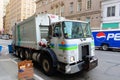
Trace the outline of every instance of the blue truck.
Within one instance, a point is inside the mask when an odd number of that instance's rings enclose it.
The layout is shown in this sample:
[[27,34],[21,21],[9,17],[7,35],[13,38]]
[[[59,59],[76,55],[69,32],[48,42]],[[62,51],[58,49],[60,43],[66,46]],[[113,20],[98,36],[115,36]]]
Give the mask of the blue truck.
[[114,49],[120,49],[120,29],[116,30],[115,29],[113,30],[93,30],[92,32],[94,40],[95,47],[103,50]]

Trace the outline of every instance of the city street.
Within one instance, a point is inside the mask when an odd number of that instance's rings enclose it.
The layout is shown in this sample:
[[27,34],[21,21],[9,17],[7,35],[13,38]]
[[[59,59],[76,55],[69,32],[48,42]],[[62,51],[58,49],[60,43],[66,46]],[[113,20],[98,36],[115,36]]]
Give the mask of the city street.
[[[43,73],[42,72],[39,65],[38,65],[34,63],[34,79],[37,80],[120,80],[120,52],[118,51],[106,51],[96,50],[95,53],[98,58],[99,62],[98,61],[98,66],[94,69],[90,71],[86,72],[88,71],[82,71],[78,73],[69,75],[66,75],[59,72],[55,72],[57,73],[53,76],[47,77],[49,76],[47,76]],[[10,42],[13,40],[0,40],[0,46],[1,44],[3,48],[1,53],[0,60],[0,80],[17,80],[17,70],[18,72],[17,66],[17,62],[21,61],[21,60],[11,54],[8,53],[8,45],[12,43]]]

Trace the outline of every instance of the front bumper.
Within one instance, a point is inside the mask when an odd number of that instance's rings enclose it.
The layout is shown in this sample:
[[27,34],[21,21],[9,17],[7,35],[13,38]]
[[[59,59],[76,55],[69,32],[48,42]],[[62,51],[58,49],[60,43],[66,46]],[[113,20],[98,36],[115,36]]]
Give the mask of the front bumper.
[[85,61],[80,62],[68,65],[69,64],[59,63],[58,70],[63,73],[68,74],[72,74],[80,71],[84,69],[86,70],[90,70],[94,68],[98,65],[98,59],[96,58],[92,58],[91,60]]
[[90,60],[88,59],[89,60],[85,61],[84,68],[86,70],[90,70],[94,68],[98,65],[98,59],[94,57]]
[[60,63],[59,66],[58,70],[63,73],[68,74],[72,74],[80,71],[84,68],[83,67],[84,62],[83,61],[81,62],[68,65],[70,64],[68,64]]

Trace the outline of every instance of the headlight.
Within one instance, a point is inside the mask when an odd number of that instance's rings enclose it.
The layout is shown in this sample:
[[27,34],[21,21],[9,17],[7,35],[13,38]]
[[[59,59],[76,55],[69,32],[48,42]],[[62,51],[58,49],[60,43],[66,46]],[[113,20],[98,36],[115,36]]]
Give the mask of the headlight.
[[70,58],[71,63],[72,62],[75,61],[75,57],[73,56],[71,57]]

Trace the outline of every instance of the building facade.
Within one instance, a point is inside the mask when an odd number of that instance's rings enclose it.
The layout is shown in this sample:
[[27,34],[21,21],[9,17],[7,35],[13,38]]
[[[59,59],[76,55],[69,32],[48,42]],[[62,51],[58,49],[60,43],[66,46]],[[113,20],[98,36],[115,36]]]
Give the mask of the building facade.
[[101,18],[101,0],[37,0],[36,3],[36,14],[47,13],[56,14],[67,18],[68,19],[73,19],[82,20],[90,22],[90,26],[94,29],[98,29],[100,28]]
[[2,34],[3,30],[3,0],[0,0],[0,34]]
[[12,34],[12,27],[16,24],[14,23],[18,23],[24,20],[25,19],[26,19],[31,16],[35,14],[36,10],[36,7],[35,0],[10,0],[9,4],[7,6],[6,10],[5,25],[5,33]]
[[120,28],[120,0],[103,0],[102,3],[102,18],[103,16],[101,27],[103,29],[116,29]]
[[8,4],[10,0],[3,0],[3,16],[5,16],[6,12],[6,7]]
[[4,18],[6,11],[6,5],[8,4],[9,0],[0,0],[0,34],[2,34],[4,30],[4,20],[5,16]]

